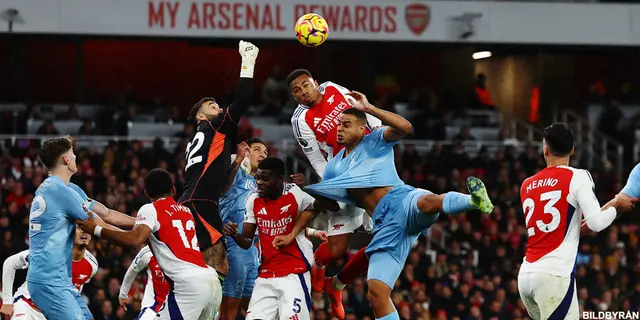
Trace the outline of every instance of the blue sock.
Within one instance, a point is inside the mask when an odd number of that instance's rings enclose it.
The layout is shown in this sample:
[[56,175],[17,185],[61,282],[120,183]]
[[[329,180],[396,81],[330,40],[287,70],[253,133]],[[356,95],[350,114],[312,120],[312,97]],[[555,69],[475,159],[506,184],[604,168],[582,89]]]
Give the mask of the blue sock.
[[400,320],[399,314],[398,314],[397,310],[393,310],[395,311],[381,318],[376,318],[376,320]]
[[469,195],[456,192],[449,192],[445,194],[443,201],[443,210],[445,214],[453,215],[472,210],[474,208],[471,204],[471,196]]

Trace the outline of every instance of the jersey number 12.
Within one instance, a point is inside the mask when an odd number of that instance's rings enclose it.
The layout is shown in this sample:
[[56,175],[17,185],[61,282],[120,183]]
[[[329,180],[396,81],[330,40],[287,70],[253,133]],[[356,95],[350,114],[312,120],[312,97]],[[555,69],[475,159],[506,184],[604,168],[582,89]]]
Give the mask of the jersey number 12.
[[[193,220],[187,220],[185,225],[183,228],[183,222],[180,220],[172,220],[172,225],[177,229],[181,239],[185,247],[186,248],[195,250],[200,251],[197,238],[195,232],[195,224]],[[188,231],[194,231],[193,235],[190,242],[188,241],[187,236],[185,229]]]
[[[561,221],[561,215],[559,210],[554,205],[561,199],[562,193],[560,190],[546,192],[541,194],[539,200],[542,202],[546,202],[543,209],[543,213],[551,215],[551,221],[548,223],[544,223],[541,219],[535,220],[535,226],[541,231],[545,233],[550,233],[557,229]],[[532,198],[527,198],[522,203],[525,216],[525,225],[529,227],[529,222],[534,214],[535,206],[535,202]],[[529,238],[535,234],[535,229],[533,225],[527,229]]]
[[192,140],[187,144],[186,149],[186,161],[185,172],[191,166],[195,164],[199,163],[203,161],[203,155],[196,155],[200,149],[203,145],[205,138],[204,132],[197,132],[194,136]]

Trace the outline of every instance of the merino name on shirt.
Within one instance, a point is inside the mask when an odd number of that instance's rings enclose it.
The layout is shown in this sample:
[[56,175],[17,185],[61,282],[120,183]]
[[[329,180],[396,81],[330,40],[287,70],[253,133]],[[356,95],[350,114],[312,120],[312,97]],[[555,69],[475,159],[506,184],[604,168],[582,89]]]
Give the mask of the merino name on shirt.
[[528,193],[532,190],[541,187],[553,187],[557,185],[558,181],[557,179],[553,178],[548,178],[544,179],[538,180],[531,181],[531,182],[526,188],[526,192]]

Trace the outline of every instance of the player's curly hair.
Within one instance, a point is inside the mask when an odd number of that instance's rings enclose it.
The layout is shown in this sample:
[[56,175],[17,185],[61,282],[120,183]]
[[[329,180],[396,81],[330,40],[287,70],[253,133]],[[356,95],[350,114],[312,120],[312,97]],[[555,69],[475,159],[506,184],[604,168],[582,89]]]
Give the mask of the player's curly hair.
[[51,170],[57,165],[59,160],[61,156],[72,148],[72,141],[70,136],[65,136],[63,137],[58,137],[49,139],[43,142],[41,149],[39,154],[40,160],[47,169]]
[[276,174],[280,176],[284,176],[285,174],[285,164],[283,160],[277,157],[267,157],[261,161],[258,166],[258,169],[271,171]]
[[570,127],[566,123],[562,122],[557,122],[548,126],[544,129],[543,136],[545,142],[550,151],[554,156],[559,157],[564,157],[570,155],[574,147],[574,135]]
[[291,85],[292,82],[300,76],[302,75],[306,75],[311,78],[313,78],[312,74],[308,70],[304,69],[296,69],[289,74],[286,79],[288,85]]
[[173,188],[173,181],[170,173],[164,169],[159,168],[155,168],[148,172],[144,179],[145,190],[149,198],[153,199],[162,198],[160,197],[171,195]]

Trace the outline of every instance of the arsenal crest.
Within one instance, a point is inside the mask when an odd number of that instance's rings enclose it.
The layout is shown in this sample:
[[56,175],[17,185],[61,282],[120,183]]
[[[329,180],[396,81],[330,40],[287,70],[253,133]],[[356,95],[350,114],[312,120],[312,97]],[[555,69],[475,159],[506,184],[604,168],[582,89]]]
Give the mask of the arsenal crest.
[[427,5],[423,4],[411,4],[406,7],[405,14],[405,20],[408,27],[415,35],[419,35],[423,33],[426,29],[430,22],[430,18],[431,14],[430,9]]

